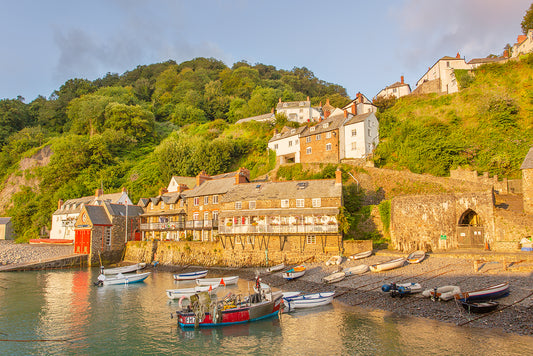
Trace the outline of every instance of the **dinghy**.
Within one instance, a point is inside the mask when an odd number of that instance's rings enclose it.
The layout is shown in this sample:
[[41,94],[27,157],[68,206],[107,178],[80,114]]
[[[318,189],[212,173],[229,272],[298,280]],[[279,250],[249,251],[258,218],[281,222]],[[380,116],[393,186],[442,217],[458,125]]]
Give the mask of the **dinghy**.
[[345,276],[345,272],[341,271],[343,272],[338,272],[334,273],[322,278],[322,281],[325,283],[335,283],[340,281],[344,279],[346,275]]
[[354,260],[361,259],[368,257],[372,254],[372,250],[368,250],[370,251],[366,251],[349,256],[349,260],[350,259]]
[[132,265],[113,268],[104,268],[103,270],[103,274],[107,275],[111,275],[120,273],[124,274],[125,273],[136,272],[134,271],[140,270],[146,267],[146,263],[138,263]]
[[100,274],[96,283],[95,281],[95,285],[99,286],[104,285],[104,286],[108,285],[112,285],[129,284],[141,282],[145,280],[152,272],[144,272],[146,273],[134,274],[125,274],[119,273],[112,277],[108,277],[104,274]]
[[395,259],[388,261],[376,264],[369,266],[370,270],[373,272],[377,272],[389,270],[403,266],[406,260],[405,258],[397,258],[399,259]]
[[418,250],[408,255],[407,259],[408,263],[412,264],[419,263],[426,257],[426,253],[424,251],[420,250]]
[[207,286],[212,285],[210,286],[219,285],[225,285],[223,286],[237,284],[239,277],[240,276],[230,276],[226,277],[212,278],[196,279],[196,284],[199,285]]
[[363,264],[356,266],[347,268],[343,270],[346,276],[358,275],[366,272],[369,270],[369,266],[365,264]]
[[470,313],[487,313],[493,311],[497,309],[499,305],[499,303],[495,301],[487,301],[485,302],[461,302],[462,305],[464,309]]
[[293,297],[284,297],[284,303],[289,311],[299,308],[309,308],[321,306],[331,303],[333,299],[335,292],[321,292],[323,293],[303,294]]
[[400,284],[392,283],[390,284],[384,284],[381,288],[383,292],[390,292],[391,297],[394,297],[398,295],[401,297],[406,295],[411,294],[417,293],[422,291],[422,286],[418,283],[402,283]]
[[207,270],[203,270],[201,271],[191,272],[187,273],[175,274],[173,276],[175,280],[193,280],[201,278],[203,278],[207,275],[208,271]]
[[184,296],[189,297],[200,292],[208,292],[212,294],[216,292],[219,286],[217,285],[215,286],[196,286],[192,288],[188,288],[176,289],[166,290],[166,294],[169,299],[179,299]]
[[266,271],[268,273],[270,273],[280,271],[285,268],[285,264],[283,263],[267,268]]
[[500,284],[473,291],[461,293],[454,296],[456,300],[468,302],[472,301],[487,300],[500,298],[509,295],[509,283],[505,282]]
[[453,299],[456,294],[460,294],[462,292],[458,286],[449,285],[447,286],[438,287],[431,289],[427,289],[422,292],[422,296],[426,297],[430,297],[433,299],[438,299],[442,301],[447,301]]
[[340,265],[342,261],[342,257],[340,256],[333,256],[326,262],[326,266],[333,265]]
[[288,280],[292,280],[300,277],[304,275],[306,271],[306,267],[302,265],[300,265],[286,271],[282,273],[283,278],[284,278]]

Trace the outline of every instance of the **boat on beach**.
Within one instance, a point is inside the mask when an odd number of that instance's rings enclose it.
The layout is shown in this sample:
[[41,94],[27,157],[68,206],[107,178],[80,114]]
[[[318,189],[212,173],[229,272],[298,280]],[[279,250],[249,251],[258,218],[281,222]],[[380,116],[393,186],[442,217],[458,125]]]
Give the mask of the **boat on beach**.
[[269,267],[266,270],[266,272],[269,273],[280,271],[284,269],[285,268],[285,264],[283,263],[277,265]]
[[425,251],[419,250],[417,251],[415,251],[408,255],[407,259],[408,263],[413,264],[419,263],[423,261],[425,259],[426,255]]
[[208,271],[207,270],[203,270],[201,271],[192,272],[186,273],[174,274],[173,276],[174,280],[193,280],[203,278],[207,275]]
[[335,292],[321,292],[319,293],[306,294],[302,294],[292,297],[283,297],[284,303],[288,310],[289,311],[300,308],[309,308],[321,306],[326,305],[331,303],[334,297]]
[[348,257],[349,259],[356,260],[365,258],[371,256],[373,251],[371,250],[367,251],[366,251],[355,254]]
[[422,288],[420,284],[411,282],[412,283],[402,283],[398,284],[396,283],[384,284],[381,288],[383,292],[390,292],[391,297],[394,297],[398,296],[402,297],[406,295],[411,294],[417,293],[422,291]]
[[363,274],[369,270],[369,266],[365,264],[362,264],[357,266],[346,268],[343,271],[347,277],[348,276]]
[[342,262],[342,256],[333,256],[327,261],[326,262],[326,266],[333,265],[340,265]]
[[373,272],[377,272],[389,270],[401,267],[405,264],[406,259],[404,258],[399,258],[395,259],[380,263],[369,266],[370,270]]
[[111,277],[109,277],[103,274],[100,274],[96,283],[95,281],[95,285],[99,286],[129,284],[143,282],[152,272],[146,272],[144,273],[138,273],[140,274],[135,273],[125,274],[119,273]]
[[344,279],[345,277],[346,276],[344,271],[340,271],[342,272],[336,272],[322,278],[322,281],[325,283],[335,283],[340,281]]
[[459,293],[455,295],[455,299],[459,301],[469,302],[474,301],[495,299],[503,297],[509,295],[509,282],[503,283],[491,286],[481,289],[468,292]]
[[469,302],[463,302],[465,301],[461,302],[461,303],[464,309],[470,313],[487,313],[493,311],[497,309],[499,305],[499,303],[495,301],[491,301]]
[[138,270],[140,270],[146,267],[146,263],[139,263],[135,264],[126,266],[111,268],[103,268],[102,270],[104,275],[111,275],[120,273],[124,274],[125,273],[129,273],[134,272]]
[[438,287],[431,289],[427,289],[422,292],[422,296],[427,297],[434,299],[438,299],[442,301],[447,301],[453,299],[455,295],[461,293],[459,286],[450,285],[444,286]]
[[287,279],[288,280],[292,280],[300,277],[304,275],[306,271],[306,267],[304,265],[301,265],[294,267],[282,273],[283,278]]
[[237,284],[239,277],[240,276],[226,276],[228,277],[208,278],[200,279],[196,279],[196,284],[198,285],[207,286],[212,285],[210,286],[219,285],[225,285],[223,286]]

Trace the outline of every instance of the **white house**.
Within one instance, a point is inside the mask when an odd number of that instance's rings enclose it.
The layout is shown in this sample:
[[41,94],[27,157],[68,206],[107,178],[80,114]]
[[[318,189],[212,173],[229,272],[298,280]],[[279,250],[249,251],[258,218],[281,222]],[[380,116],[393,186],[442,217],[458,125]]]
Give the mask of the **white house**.
[[376,96],[377,98],[382,97],[394,97],[399,98],[403,96],[410,95],[411,91],[410,85],[404,82],[404,76],[401,76],[401,81],[388,86],[380,91]]
[[196,185],[196,177],[176,176],[172,176],[166,191],[170,193],[173,192],[181,192],[187,189],[191,189],[195,187]]
[[50,233],[50,239],[66,239],[75,240],[75,235],[74,226],[77,219],[84,206],[89,205],[100,205],[105,202],[116,204],[124,204],[133,205],[125,189],[123,189],[121,193],[107,194],[103,194],[102,189],[97,189],[95,195],[91,196],[67,200],[66,203],[59,199],[58,208],[52,215],[52,225]]
[[514,58],[518,57],[521,55],[533,52],[533,29],[529,29],[526,35],[522,35],[518,36],[517,41],[518,42],[514,44],[512,48],[512,52],[511,57]]
[[276,114],[284,113],[289,121],[294,121],[300,123],[311,122],[320,120],[322,116],[321,112],[317,108],[313,108],[308,96],[306,101],[282,102],[280,97],[278,103],[276,107]]
[[453,93],[458,92],[459,88],[455,77],[454,70],[457,69],[472,69],[472,66],[466,63],[464,58],[460,57],[458,52],[456,57],[445,56],[440,59],[431,67],[428,70],[417,82],[417,87],[414,92],[421,92],[426,93],[430,92],[445,93]]
[[307,129],[306,125],[298,128],[284,127],[280,133],[275,133],[268,143],[268,148],[276,152],[276,156],[278,163],[282,164],[287,163],[300,163],[300,134]]
[[359,92],[356,94],[356,98],[348,104],[341,109],[346,110],[353,115],[358,115],[371,112],[377,112],[377,107],[372,104],[372,103],[366,96]]
[[349,117],[343,126],[340,135],[340,157],[345,159],[356,158],[365,158],[372,153],[379,142],[379,123],[376,116],[373,112],[372,112]]

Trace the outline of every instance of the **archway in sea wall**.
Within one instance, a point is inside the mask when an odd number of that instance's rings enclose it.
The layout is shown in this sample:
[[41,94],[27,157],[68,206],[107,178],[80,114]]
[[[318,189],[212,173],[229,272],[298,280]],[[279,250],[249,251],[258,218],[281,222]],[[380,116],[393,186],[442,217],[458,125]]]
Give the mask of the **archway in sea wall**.
[[471,209],[467,209],[461,216],[458,223],[457,230],[457,242],[459,248],[484,248],[484,227],[481,219],[475,211]]

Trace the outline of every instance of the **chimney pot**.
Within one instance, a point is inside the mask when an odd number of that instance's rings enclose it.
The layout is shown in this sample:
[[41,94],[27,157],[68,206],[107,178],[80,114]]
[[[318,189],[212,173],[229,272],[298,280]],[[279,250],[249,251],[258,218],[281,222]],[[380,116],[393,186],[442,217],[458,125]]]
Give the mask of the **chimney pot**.
[[278,102],[281,103],[282,102],[281,97],[280,97]]
[[98,198],[102,196],[103,194],[103,190],[101,188],[97,188],[99,189],[96,189],[95,194],[95,198]]
[[351,108],[352,112],[353,115],[357,115],[356,105],[355,102],[352,102]]
[[404,76],[401,76],[401,84],[404,84]]
[[458,59],[462,58],[460,57],[460,53],[458,52],[457,52],[456,57]]
[[310,99],[308,95],[307,97],[307,101],[310,101]]
[[338,167],[337,170],[335,172],[335,185],[342,185],[342,172]]
[[58,202],[58,207],[56,208],[60,209],[61,208],[63,204],[63,200],[61,199],[59,199]]
[[344,110],[344,118],[347,118],[348,117],[348,113],[347,110]]

